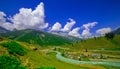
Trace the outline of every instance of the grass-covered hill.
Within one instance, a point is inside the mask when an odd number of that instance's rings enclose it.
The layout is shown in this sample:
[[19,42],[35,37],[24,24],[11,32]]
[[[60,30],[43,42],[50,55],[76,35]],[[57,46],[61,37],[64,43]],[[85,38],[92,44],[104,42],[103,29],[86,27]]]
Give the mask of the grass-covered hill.
[[61,36],[55,35],[48,33],[36,30],[26,29],[28,30],[18,30],[5,33],[0,34],[2,36],[10,39],[19,41],[24,42],[26,42],[30,44],[37,44],[43,46],[52,45],[56,46],[54,45],[62,45],[71,43],[72,40],[69,39]]
[[[1,66],[0,67],[5,67],[15,69],[16,67],[21,69],[33,69],[38,68],[43,69],[47,68],[45,69],[105,69],[104,66],[94,65],[77,65],[64,62],[60,61],[56,58],[56,53],[50,51],[55,47],[51,46],[43,47],[37,45],[31,44],[24,42],[4,40],[2,41],[0,41],[0,58],[1,64],[0,64]],[[60,47],[61,49],[65,47],[65,48],[69,48],[72,51],[79,51],[83,52],[80,50],[84,49],[83,50],[87,48],[88,50],[88,54],[89,52],[89,50],[98,50],[97,53],[101,53],[100,52],[99,50],[104,48],[104,50],[102,50],[104,54],[107,53],[108,55],[109,51],[106,50],[113,50],[111,51],[110,52],[111,53],[109,54],[114,55],[114,51],[113,53],[114,49],[116,54],[117,53],[118,56],[120,54],[119,50],[120,52],[120,35],[116,35],[113,39],[114,40],[108,40],[104,37],[102,37],[87,39],[87,40],[74,43],[72,44],[74,45],[62,46]],[[107,68],[110,69],[117,69],[113,67],[111,68]],[[4,62],[3,60],[4,58]],[[7,62],[8,64],[6,64]],[[9,63],[8,62],[9,60]]]
[[120,35],[114,35],[116,36],[112,39],[107,40],[104,36],[102,37],[92,38],[84,40],[82,40],[78,42],[73,43],[72,46],[74,48],[76,49],[74,50],[79,49],[107,49],[116,50],[120,50]]
[[[0,43],[0,69],[89,69],[86,67],[80,66],[72,64],[67,63],[57,60],[55,56],[56,54],[53,52],[48,52],[47,50],[51,48],[47,47],[43,47],[45,48],[38,46],[34,45],[34,47],[32,44],[28,44],[23,42],[9,41],[3,41],[1,42]],[[37,48],[37,50],[34,50],[34,48]]]

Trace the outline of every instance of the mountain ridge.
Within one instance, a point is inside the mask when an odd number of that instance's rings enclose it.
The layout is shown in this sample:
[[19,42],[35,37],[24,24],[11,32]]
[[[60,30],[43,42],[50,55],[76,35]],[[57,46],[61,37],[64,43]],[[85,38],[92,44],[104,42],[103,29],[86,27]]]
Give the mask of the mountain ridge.
[[116,34],[120,34],[120,27],[118,27],[118,28],[112,31],[112,33]]
[[46,46],[51,45],[55,46],[67,44],[70,44],[74,41],[72,40],[71,40],[66,37],[64,37],[57,35],[45,32],[37,30],[30,29],[26,29],[24,30],[15,30],[10,32],[2,33],[0,35],[7,38],[14,40],[21,41],[22,42],[26,42],[30,44],[37,44],[42,46]]
[[0,33],[5,33],[9,31],[9,30],[6,29],[0,26]]

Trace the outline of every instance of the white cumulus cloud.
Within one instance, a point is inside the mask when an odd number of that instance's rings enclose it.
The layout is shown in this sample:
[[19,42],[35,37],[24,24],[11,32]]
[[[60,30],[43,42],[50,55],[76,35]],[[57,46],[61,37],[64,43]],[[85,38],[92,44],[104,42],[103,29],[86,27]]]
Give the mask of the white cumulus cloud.
[[60,31],[62,27],[62,25],[58,22],[56,22],[52,27],[50,31]]
[[111,32],[111,28],[103,28],[99,29],[95,32],[98,34],[103,35],[107,33]]
[[87,38],[91,37],[91,34],[89,30],[85,29],[86,30],[83,30],[82,34],[81,34],[83,38]]
[[82,26],[84,29],[82,33],[82,37],[84,38],[88,38],[91,37],[92,33],[91,34],[90,29],[94,27],[95,25],[96,27],[97,22],[90,22],[92,23],[83,24],[83,26]]
[[72,19],[70,17],[69,20],[68,18],[69,22],[67,22],[63,29],[60,30],[64,32],[69,32],[73,26],[73,25],[77,22]]
[[44,5],[42,2],[35,8],[35,10],[30,9],[32,8],[27,9],[29,8],[22,8],[18,11],[20,12],[13,16],[14,17],[10,20],[14,23],[14,27],[19,30],[24,29],[29,29],[27,28],[34,29],[39,29],[46,28],[48,25],[48,23],[44,23],[44,16],[45,18],[44,11]]
[[6,15],[5,13],[0,11],[0,26],[8,30],[13,30],[13,27],[11,23],[7,22],[6,21],[6,17],[5,19]]
[[82,27],[88,30],[93,27],[98,23],[96,22],[90,22],[92,23],[83,24],[83,26]]
[[[45,18],[44,11],[44,5],[42,1],[33,11],[31,8],[23,8],[19,9],[19,13],[16,14],[12,17],[10,19],[12,23],[7,23],[5,22],[5,23],[0,20],[3,24],[4,23],[3,25],[2,23],[2,27],[3,27],[9,30],[18,29],[16,30],[29,29],[43,29],[48,27],[48,23],[45,23],[44,18]],[[1,15],[6,16],[5,14],[1,13],[0,14],[1,14],[0,17]],[[4,22],[5,21],[6,20],[2,18]]]
[[4,17],[7,15],[5,13],[0,11],[0,26],[2,26],[5,22],[6,24],[6,19]]
[[79,32],[80,28],[78,27],[76,28],[75,28],[71,31],[68,33],[68,35],[80,38],[80,36]]

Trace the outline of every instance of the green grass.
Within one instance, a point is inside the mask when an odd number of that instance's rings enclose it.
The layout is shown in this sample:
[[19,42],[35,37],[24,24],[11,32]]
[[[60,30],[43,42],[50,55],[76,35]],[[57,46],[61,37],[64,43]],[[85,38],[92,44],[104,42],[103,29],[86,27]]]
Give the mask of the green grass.
[[[41,69],[39,68],[44,69],[48,69],[52,68],[59,69],[88,69],[87,66],[83,65],[85,66],[76,65],[60,61],[61,60],[57,60],[55,55],[57,54],[53,52],[42,51],[44,50],[54,48],[51,46],[46,46],[48,47],[42,46],[44,47],[37,46],[33,44],[28,44],[20,42],[16,42],[18,43],[24,48],[30,49],[29,50],[29,52],[22,56],[18,56],[19,59],[21,60],[22,64],[27,66],[27,68],[36,68]],[[116,55],[120,55],[120,41],[119,43],[120,39],[119,40],[120,36],[120,35],[118,35],[112,40],[108,40],[103,37],[100,37],[95,40],[94,38],[86,40],[85,42],[79,42],[73,43],[73,47],[72,45],[65,45],[60,47],[63,48],[67,48],[65,47],[69,48],[70,51],[76,51],[74,52],[80,51],[84,51],[85,53],[85,49],[88,49],[88,54],[89,52],[96,53],[107,54]],[[113,68],[115,67],[108,66],[110,67],[106,66],[105,66],[106,68],[111,69],[115,69],[115,68],[117,69],[117,67]],[[32,49],[31,49],[31,47],[35,47],[39,49],[35,51]],[[88,58],[84,58],[84,60],[89,61]],[[59,50],[62,52],[64,52],[64,49]],[[2,48],[2,47],[0,48],[1,50]],[[103,49],[105,50],[100,50]],[[22,36],[24,36],[23,34]],[[4,50],[6,50],[5,48]],[[34,46],[31,46],[32,45]],[[95,51],[96,50],[98,51]]]
[[116,51],[120,51],[120,48],[105,48],[105,50],[109,50]]
[[[15,56],[22,62],[20,63],[28,68],[32,68],[45,69],[55,68],[56,69],[89,69],[86,67],[84,67],[72,64],[63,62],[56,59],[55,54],[56,56],[56,53],[50,52],[45,55],[45,54],[40,51],[46,49],[50,48],[52,47],[41,48],[41,47],[36,51],[32,50],[29,46],[29,44],[26,45],[28,46],[27,49],[29,48],[29,53],[28,51],[25,55],[21,56]],[[26,46],[23,42],[23,44],[20,42],[16,42],[20,44],[19,45],[23,47],[24,48],[26,48]],[[3,46],[2,48],[1,46],[0,49],[2,49],[4,47],[4,48],[8,48]],[[14,56],[14,54],[13,54],[9,54],[7,55]],[[38,46],[34,46],[32,47],[36,47]],[[5,42],[8,43],[9,45],[9,42]],[[7,61],[5,64],[8,63]],[[10,45],[11,47],[11,42]],[[4,49],[6,50],[8,49]]]
[[8,48],[8,52],[11,54],[15,54],[13,55],[17,54],[22,56],[26,54],[27,51],[24,47],[17,43],[13,41],[9,42],[6,42],[1,44],[2,46]]
[[[112,50],[119,50],[120,48],[120,35],[116,35],[114,39],[112,40],[107,40],[107,39],[103,37],[99,37],[95,39],[94,38],[88,39],[84,41],[77,42],[73,43],[73,47],[72,45],[65,45],[68,47],[76,51],[77,50],[89,49],[93,50],[100,49],[112,49],[110,50],[114,49]],[[119,49],[117,49],[117,48],[118,48]]]
[[57,60],[55,56],[55,53],[52,52],[47,54],[48,55],[45,55],[41,53],[30,51],[32,52],[30,52],[25,56],[29,58],[29,61],[34,65],[32,66],[37,68],[46,67],[55,67],[57,69],[89,69],[87,67],[83,67],[72,64],[67,63]]
[[81,58],[83,62],[84,61],[90,61],[87,56],[85,56]]
[[100,65],[98,66],[102,66],[106,68],[107,69],[120,69],[120,67],[110,66],[104,65]]
[[39,68],[35,68],[38,69],[57,69],[54,67],[41,67]]
[[21,62],[15,57],[11,57],[7,55],[2,55],[4,56],[0,56],[0,69],[26,69],[26,67],[21,66]]

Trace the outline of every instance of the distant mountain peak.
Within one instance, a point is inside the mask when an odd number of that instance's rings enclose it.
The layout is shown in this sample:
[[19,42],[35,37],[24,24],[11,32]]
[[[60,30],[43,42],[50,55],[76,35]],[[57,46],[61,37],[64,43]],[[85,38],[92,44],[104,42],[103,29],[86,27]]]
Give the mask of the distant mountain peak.
[[118,27],[118,28],[112,31],[112,33],[116,34],[120,34],[120,27]]
[[0,26],[0,33],[5,33],[9,31],[9,30],[6,29]]

